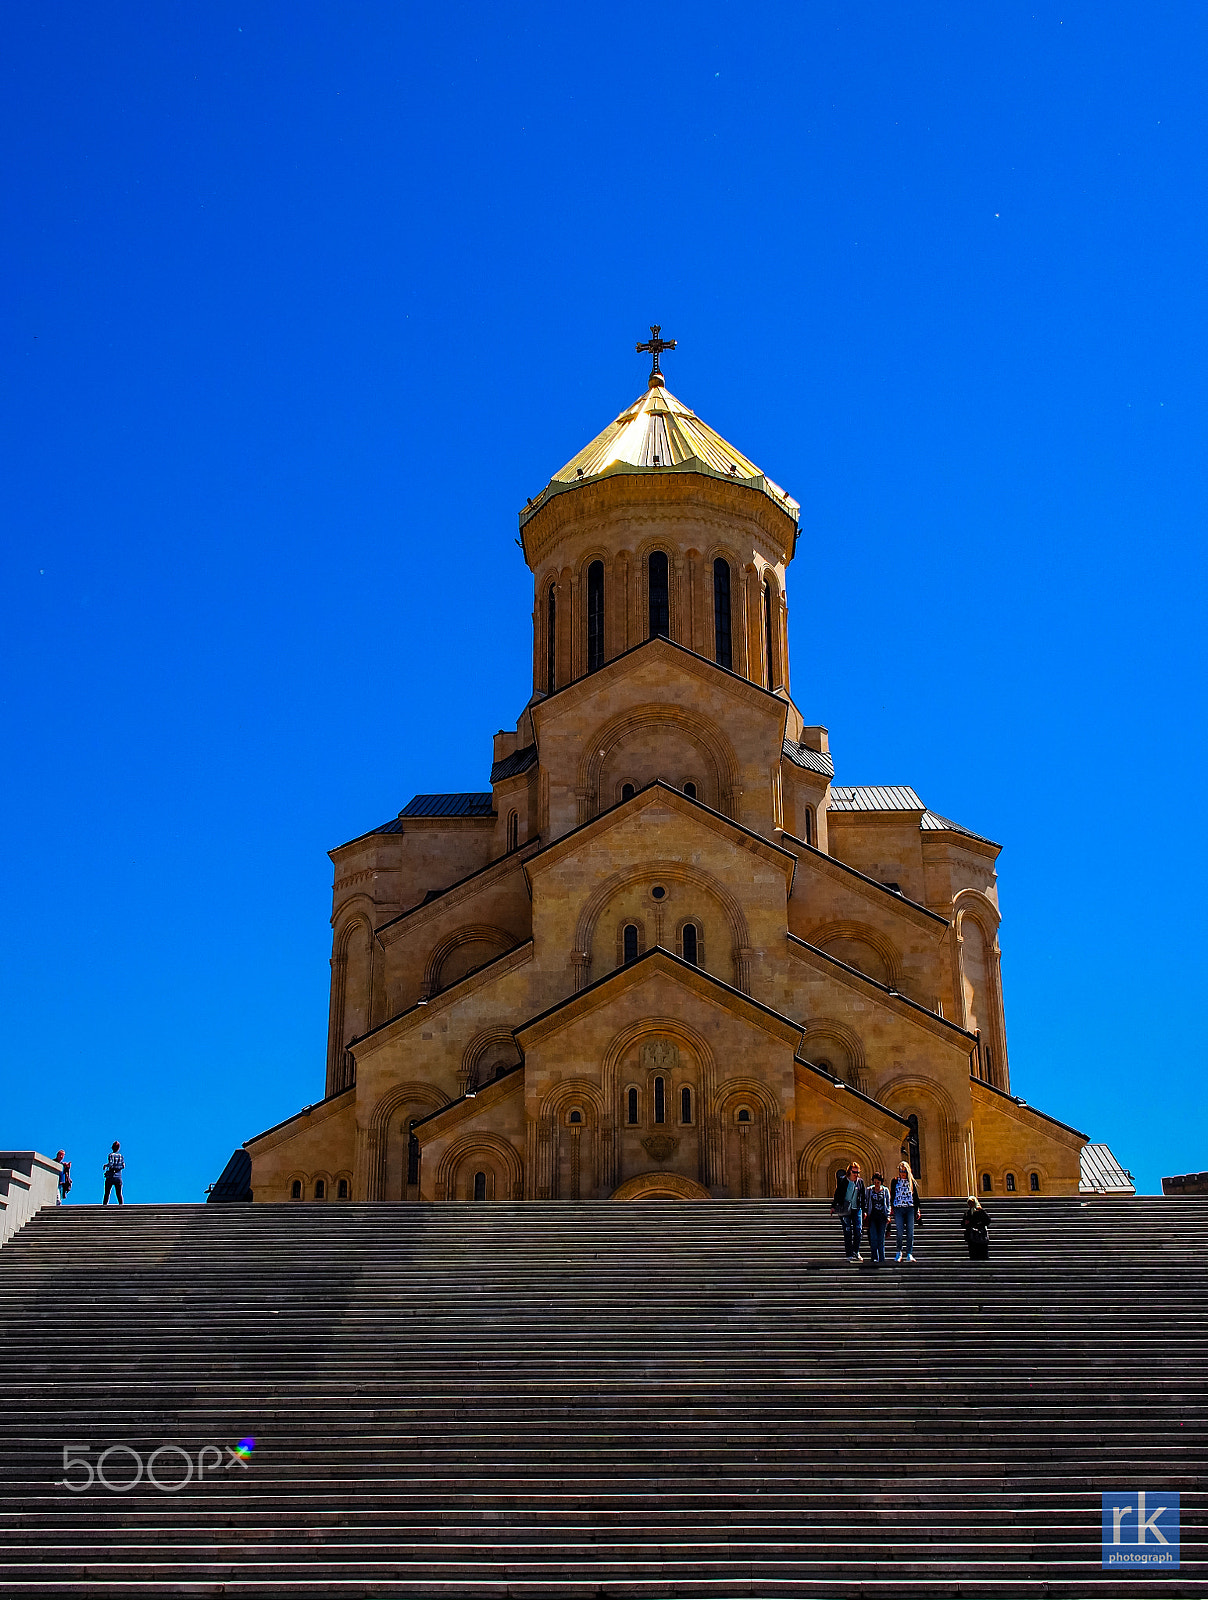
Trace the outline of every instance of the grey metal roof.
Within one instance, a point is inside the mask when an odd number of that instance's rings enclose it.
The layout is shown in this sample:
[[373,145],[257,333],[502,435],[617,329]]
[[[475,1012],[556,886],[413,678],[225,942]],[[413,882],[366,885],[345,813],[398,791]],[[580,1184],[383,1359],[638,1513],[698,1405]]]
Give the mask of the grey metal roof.
[[536,763],[538,752],[537,747],[535,743],[516,751],[493,764],[491,772],[491,780],[492,784],[526,771]]
[[1122,1168],[1106,1144],[1087,1144],[1081,1150],[1081,1176],[1079,1191],[1083,1193],[1094,1192],[1136,1194],[1135,1185],[1129,1173]]
[[861,812],[893,812],[926,811],[924,803],[914,790],[907,786],[832,786],[827,810],[832,811]]
[[965,827],[926,808],[918,793],[908,786],[832,786],[827,810],[841,812],[923,812],[919,828],[925,831],[953,831],[988,844],[996,843]]
[[953,831],[988,844],[994,844],[995,842],[929,810],[925,814],[920,825],[922,830],[931,831]]
[[[416,795],[399,813],[399,819],[411,817],[490,817],[493,813],[493,796],[489,791],[484,793],[422,794]],[[401,831],[392,824],[376,831]]]
[[804,769],[812,771],[832,779],[834,775],[833,758],[828,754],[822,754],[803,744],[799,744],[786,738],[783,743],[783,753],[795,764]]

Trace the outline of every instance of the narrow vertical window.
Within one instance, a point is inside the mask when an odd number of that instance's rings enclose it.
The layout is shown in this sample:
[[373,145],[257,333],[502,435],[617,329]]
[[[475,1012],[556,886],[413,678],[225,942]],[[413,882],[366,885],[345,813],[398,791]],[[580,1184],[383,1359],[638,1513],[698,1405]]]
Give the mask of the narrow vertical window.
[[763,593],[767,675],[767,688],[774,689],[778,679],[778,666],[776,644],[773,622],[773,598],[771,585],[765,580]]
[[627,783],[622,784],[621,793],[621,798],[623,802],[633,798],[635,793],[635,786],[631,783]]
[[473,1195],[474,1201],[486,1201],[486,1175],[484,1171],[479,1171],[475,1173],[473,1183]]
[[686,796],[693,799],[697,799],[697,785],[693,782],[689,781],[684,784],[683,791]]
[[669,637],[669,609],[668,558],[664,552],[656,551],[649,558],[648,566],[649,586],[649,637]]
[[804,808],[804,840],[809,846],[814,846],[814,820],[812,808],[808,806]]
[[604,665],[604,567],[602,562],[596,561],[589,566],[587,577],[587,670],[592,673]]
[[348,1200],[348,1180],[341,1177],[338,1181],[337,1199],[342,1200]]
[[698,962],[698,934],[696,926],[691,923],[685,923],[682,932],[682,944],[683,960],[695,966]]
[[981,1179],[982,1192],[987,1193],[992,1192],[992,1181],[991,1174],[983,1171]]
[[654,1120],[657,1125],[665,1122],[665,1081],[661,1076],[654,1079]]
[[681,1123],[685,1125],[691,1124],[692,1118],[692,1090],[686,1086],[681,1089]]
[[1005,1176],[1005,1187],[1007,1192],[1015,1192],[1016,1188],[1016,1182],[1014,1173],[1007,1172]]
[[510,853],[518,847],[518,814],[513,811],[509,813],[507,824],[507,849]]
[[555,692],[556,682],[556,587],[551,583],[547,597],[547,693],[551,695]]
[[314,1192],[314,1196],[316,1200],[321,1200],[325,1199],[325,1183],[323,1179],[319,1179],[315,1181]]
[[296,1179],[292,1181],[291,1192],[291,1198],[294,1200],[302,1200],[302,1185],[301,1180]]
[[636,1125],[638,1121],[638,1090],[632,1087],[628,1090],[627,1099],[627,1120],[630,1125]]
[[419,1183],[420,1149],[419,1141],[413,1130],[418,1119],[412,1118],[407,1123],[408,1144],[407,1155],[407,1185],[415,1185]]
[[722,558],[716,558],[714,566],[715,660],[727,670],[732,670],[731,593],[731,577],[729,564]]
[[1029,1184],[1031,1192],[1036,1193],[1040,1192],[1040,1178],[1038,1172],[1031,1172],[1030,1177]]
[[623,937],[623,947],[624,961],[628,963],[636,960],[638,953],[638,931],[637,926],[631,923],[624,926]]

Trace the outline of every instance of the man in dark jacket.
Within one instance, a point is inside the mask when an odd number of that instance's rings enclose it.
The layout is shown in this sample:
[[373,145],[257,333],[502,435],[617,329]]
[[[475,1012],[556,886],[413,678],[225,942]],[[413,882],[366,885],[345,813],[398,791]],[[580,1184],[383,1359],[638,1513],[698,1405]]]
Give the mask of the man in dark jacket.
[[839,1175],[830,1213],[839,1216],[842,1224],[846,1257],[849,1262],[860,1263],[862,1258],[859,1252],[865,1206],[865,1187],[861,1177],[859,1163],[852,1161],[846,1172]]

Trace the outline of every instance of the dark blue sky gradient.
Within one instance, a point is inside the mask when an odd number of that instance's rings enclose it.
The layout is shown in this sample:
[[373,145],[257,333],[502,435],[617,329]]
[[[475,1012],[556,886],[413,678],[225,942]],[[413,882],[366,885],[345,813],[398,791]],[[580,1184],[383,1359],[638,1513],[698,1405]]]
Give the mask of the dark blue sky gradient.
[[829,725],[840,782],[912,783],[931,807],[999,840],[1007,1021],[1015,1092],[1110,1144],[1147,1191],[1166,1173],[1208,1168],[1197,899],[1204,820],[1206,10],[1189,4],[664,6],[568,7],[11,3],[0,25],[4,301],[0,579],[5,834],[10,854],[0,960],[4,1141],[74,1155],[80,1199],[97,1198],[104,1147],[123,1139],[132,1199],[197,1199],[240,1141],[323,1094],[332,846],[392,816],[417,790],[486,788],[494,729],[513,724],[529,692],[531,581],[514,543],[518,506],[644,387],[633,343],[655,319],[681,346],[666,362],[670,388],[803,502],[803,534],[789,580],[794,693],[807,719]]

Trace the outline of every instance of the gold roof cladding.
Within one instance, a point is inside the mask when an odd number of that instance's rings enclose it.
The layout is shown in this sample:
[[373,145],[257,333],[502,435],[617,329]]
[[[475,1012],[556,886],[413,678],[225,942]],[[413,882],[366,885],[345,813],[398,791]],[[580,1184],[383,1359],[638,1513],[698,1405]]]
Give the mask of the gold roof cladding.
[[521,528],[555,496],[616,473],[657,473],[666,469],[694,472],[759,490],[795,522],[799,520],[800,504],[664,388],[652,386],[555,475],[545,489],[518,513]]

